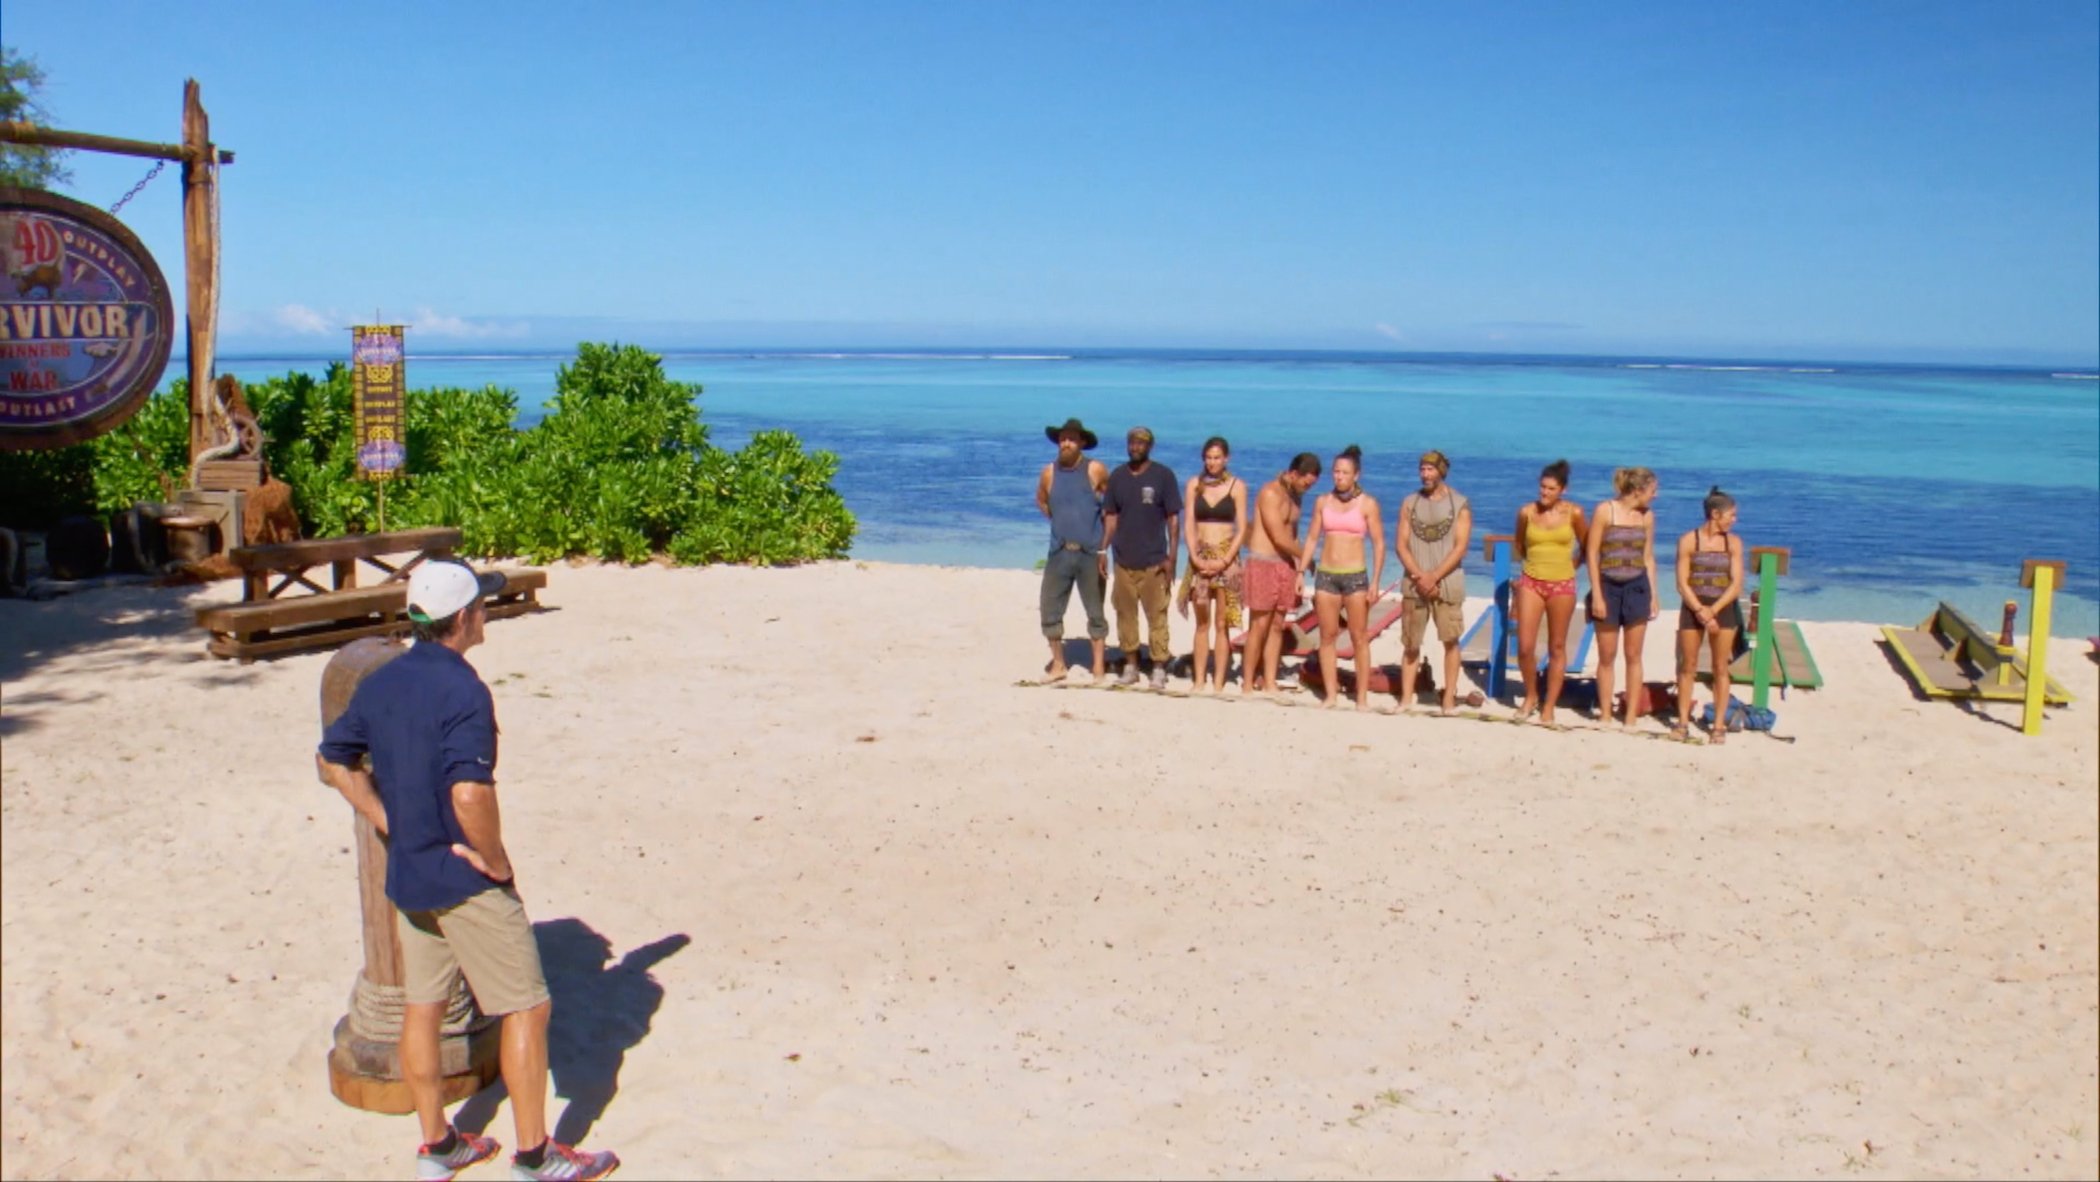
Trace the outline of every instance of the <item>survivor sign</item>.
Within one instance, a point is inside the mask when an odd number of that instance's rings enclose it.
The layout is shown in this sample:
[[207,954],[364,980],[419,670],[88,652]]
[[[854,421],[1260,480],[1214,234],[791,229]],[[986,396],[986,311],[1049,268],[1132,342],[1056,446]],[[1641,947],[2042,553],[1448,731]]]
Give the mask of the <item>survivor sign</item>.
[[51,449],[93,438],[120,425],[142,405],[164,373],[175,331],[168,286],[151,256],[124,225],[99,209],[45,191],[0,186],[0,375],[0,450]]
[[390,480],[405,467],[406,455],[404,360],[404,325],[367,325],[352,327],[352,365],[356,459],[359,476],[369,480]]

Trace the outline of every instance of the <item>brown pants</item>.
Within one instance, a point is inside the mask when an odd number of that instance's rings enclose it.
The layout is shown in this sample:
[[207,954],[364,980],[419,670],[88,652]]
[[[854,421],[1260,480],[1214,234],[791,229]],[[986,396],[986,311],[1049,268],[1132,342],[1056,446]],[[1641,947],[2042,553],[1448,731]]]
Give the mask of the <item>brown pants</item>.
[[1140,628],[1136,609],[1142,604],[1151,657],[1155,664],[1163,666],[1170,658],[1168,631],[1168,607],[1173,581],[1172,574],[1157,567],[1135,568],[1116,565],[1112,593],[1112,602],[1117,618],[1119,642],[1126,656],[1135,658],[1139,650]]

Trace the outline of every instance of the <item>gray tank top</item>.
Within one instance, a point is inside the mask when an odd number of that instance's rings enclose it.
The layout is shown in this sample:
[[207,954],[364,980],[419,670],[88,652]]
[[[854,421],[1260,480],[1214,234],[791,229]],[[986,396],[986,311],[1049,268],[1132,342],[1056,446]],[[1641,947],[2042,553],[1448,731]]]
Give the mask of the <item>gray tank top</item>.
[[1050,550],[1061,550],[1067,542],[1075,543],[1088,553],[1096,553],[1104,529],[1100,495],[1095,490],[1088,475],[1089,463],[1083,459],[1078,466],[1070,470],[1053,463],[1049,496],[1051,535]]
[[[1410,530],[1409,550],[1418,571],[1431,573],[1449,557],[1458,541],[1455,531],[1456,517],[1467,506],[1466,498],[1446,486],[1446,497],[1429,499],[1419,493],[1411,494],[1403,503],[1401,512],[1407,515]],[[1439,587],[1438,600],[1445,603],[1461,603],[1464,597],[1463,570],[1460,566],[1444,579]]]

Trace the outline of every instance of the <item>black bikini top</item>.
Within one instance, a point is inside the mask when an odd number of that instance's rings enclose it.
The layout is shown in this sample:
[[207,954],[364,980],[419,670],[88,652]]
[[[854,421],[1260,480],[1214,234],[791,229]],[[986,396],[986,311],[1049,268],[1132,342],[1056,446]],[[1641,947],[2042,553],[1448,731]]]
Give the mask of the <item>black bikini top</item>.
[[1215,503],[1206,502],[1202,497],[1200,491],[1195,499],[1194,516],[1196,521],[1209,523],[1213,522],[1232,523],[1237,520],[1236,501],[1229,490],[1225,496]]

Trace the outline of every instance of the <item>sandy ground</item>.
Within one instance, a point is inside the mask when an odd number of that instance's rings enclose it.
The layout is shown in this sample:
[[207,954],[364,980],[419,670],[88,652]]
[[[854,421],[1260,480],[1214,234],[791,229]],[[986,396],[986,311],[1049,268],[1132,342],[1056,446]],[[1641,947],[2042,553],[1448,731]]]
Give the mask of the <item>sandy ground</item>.
[[[2079,698],[2030,740],[2009,719],[1916,699],[1862,624],[1806,627],[1829,687],[1777,703],[1787,744],[1747,734],[1720,748],[1530,727],[1015,684],[1042,667],[1032,574],[838,563],[790,571],[553,568],[545,615],[494,623],[474,659],[499,701],[505,829],[555,977],[558,1090],[613,1094],[585,1140],[623,1153],[626,1176],[2093,1177],[2100,1172],[2096,669],[2077,642],[2057,645],[2052,670]],[[323,1057],[361,961],[349,812],[311,773],[324,653],[244,666],[207,659],[188,608],[236,593],[224,585],[192,591],[115,588],[0,608],[4,920],[0,918],[0,1145],[6,1177],[399,1177],[412,1166],[414,1122],[346,1109],[328,1093]],[[466,1118],[511,1142],[509,1111],[475,1101]]]

